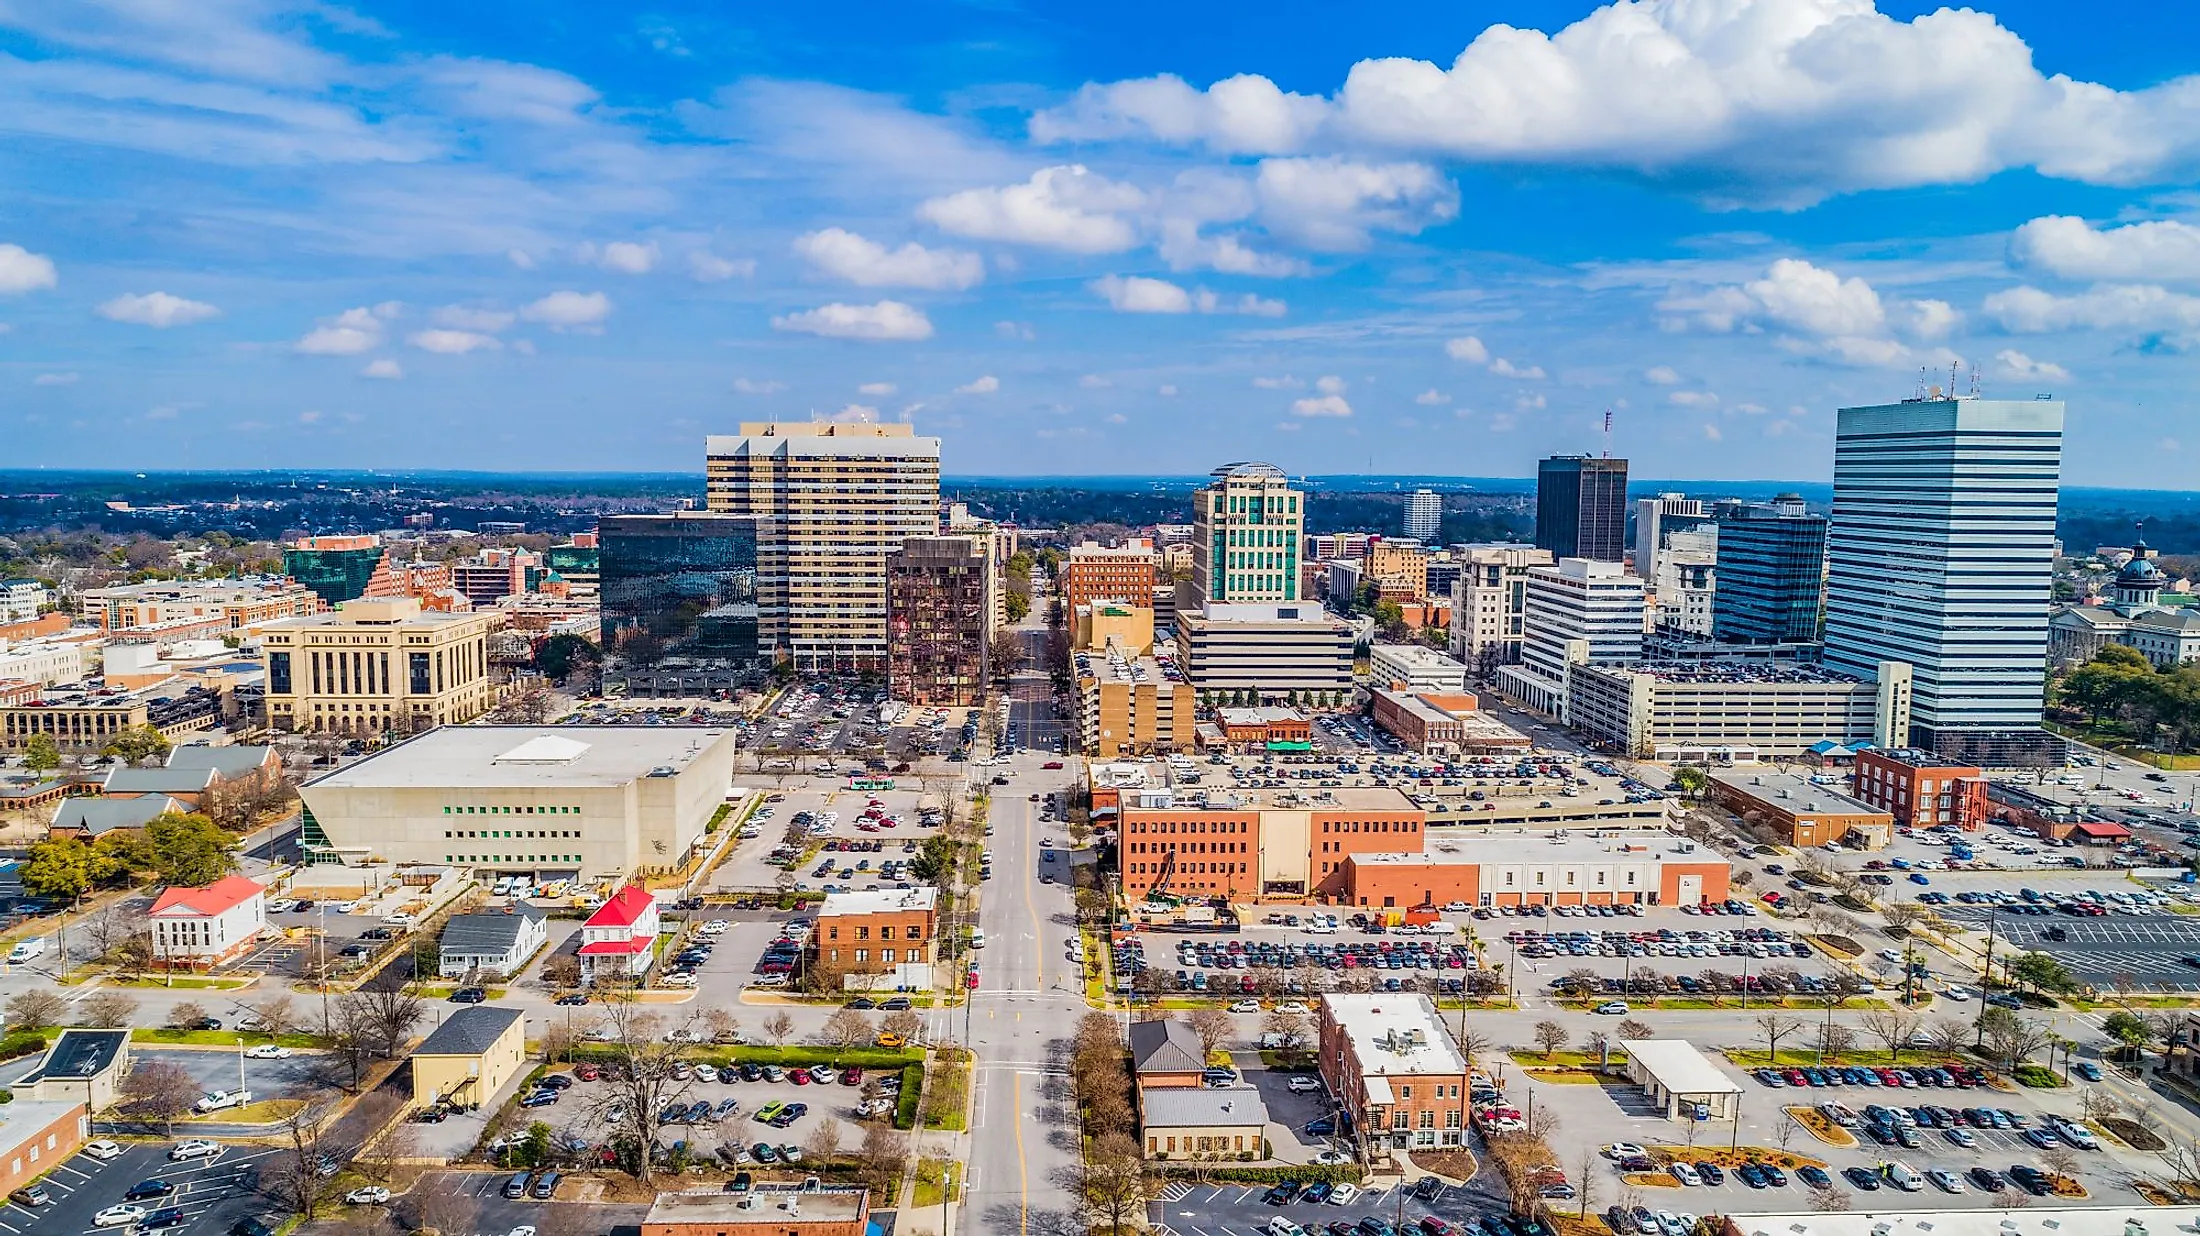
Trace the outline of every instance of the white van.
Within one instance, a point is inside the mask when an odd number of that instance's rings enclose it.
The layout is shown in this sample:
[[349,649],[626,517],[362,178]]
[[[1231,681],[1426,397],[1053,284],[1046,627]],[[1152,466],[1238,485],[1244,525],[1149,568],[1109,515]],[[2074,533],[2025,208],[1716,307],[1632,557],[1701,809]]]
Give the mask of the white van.
[[1905,1164],[1898,1161],[1888,1161],[1882,1165],[1882,1173],[1892,1186],[1906,1192],[1916,1192],[1922,1190],[1925,1182],[1919,1174]]
[[982,928],[973,928],[969,944],[971,949],[983,949],[986,944],[985,934]]
[[46,950],[46,942],[44,937],[31,937],[15,943],[8,955],[8,961],[12,964],[19,964],[43,955]]

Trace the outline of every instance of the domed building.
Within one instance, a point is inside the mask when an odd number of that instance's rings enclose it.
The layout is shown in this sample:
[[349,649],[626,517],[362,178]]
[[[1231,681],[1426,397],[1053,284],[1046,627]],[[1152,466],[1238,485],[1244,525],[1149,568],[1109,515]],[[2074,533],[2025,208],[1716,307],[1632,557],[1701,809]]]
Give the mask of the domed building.
[[2159,668],[2200,661],[2200,613],[2161,603],[2168,580],[2155,561],[2154,551],[2142,540],[2135,543],[2131,557],[2116,573],[2106,603],[2059,606],[2050,621],[2049,647],[2051,659],[2059,666],[2077,664],[2091,659],[2110,643],[2133,647]]

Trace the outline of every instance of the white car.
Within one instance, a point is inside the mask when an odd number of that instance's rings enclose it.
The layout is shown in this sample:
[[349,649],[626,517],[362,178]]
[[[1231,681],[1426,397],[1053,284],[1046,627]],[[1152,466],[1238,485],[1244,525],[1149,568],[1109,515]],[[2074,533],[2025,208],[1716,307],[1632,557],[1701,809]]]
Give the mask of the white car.
[[284,913],[296,911],[298,904],[297,900],[286,898],[278,898],[266,903],[264,908],[267,913]]
[[1275,1012],[1291,1015],[1308,1015],[1311,1011],[1308,1006],[1301,1002],[1295,1001],[1288,1001],[1277,1006]]
[[1456,913],[1470,911],[1469,905],[1462,901],[1455,900],[1447,903],[1443,908],[1446,912]]
[[1952,986],[1945,989],[1940,993],[1943,998],[1958,1002],[1966,1001],[1972,998],[1973,993],[1966,988],[1959,986]]
[[1648,1157],[1648,1152],[1638,1144],[1621,1142],[1607,1145],[1600,1151],[1604,1157],[1615,1161],[1632,1157]]
[[274,1044],[261,1044],[246,1051],[245,1056],[256,1059],[286,1059],[296,1054],[290,1048]]
[[1228,1006],[1228,1011],[1234,1013],[1252,1013],[1259,1012],[1261,1007],[1258,1001],[1253,999],[1242,999],[1234,1002]]
[[131,1226],[142,1220],[148,1212],[143,1206],[126,1203],[107,1208],[96,1213],[93,1217],[94,1225],[100,1227]]
[[1290,1077],[1286,1088],[1293,1093],[1309,1093],[1319,1091],[1321,1083],[1313,1077],[1301,1073]]
[[107,1161],[119,1157],[123,1152],[123,1148],[113,1140],[99,1139],[86,1143],[82,1148],[82,1152],[96,1160]]
[[224,1148],[220,1143],[202,1139],[191,1139],[179,1143],[168,1152],[168,1158],[173,1161],[212,1157],[220,1155]]
[[699,984],[696,975],[681,973],[666,976],[662,981],[663,986],[670,988],[694,988]]
[[[1347,1182],[1340,1182],[1333,1191],[1328,1200],[1329,1204],[1342,1206],[1349,1204],[1359,1196],[1359,1187]],[[1315,1163],[1325,1165],[1339,1165],[1350,1161],[1349,1156],[1335,1151],[1324,1151],[1316,1156]]]
[[355,1205],[380,1205],[388,1203],[391,1197],[390,1189],[380,1186],[366,1186],[347,1192],[343,1199],[346,1204]]

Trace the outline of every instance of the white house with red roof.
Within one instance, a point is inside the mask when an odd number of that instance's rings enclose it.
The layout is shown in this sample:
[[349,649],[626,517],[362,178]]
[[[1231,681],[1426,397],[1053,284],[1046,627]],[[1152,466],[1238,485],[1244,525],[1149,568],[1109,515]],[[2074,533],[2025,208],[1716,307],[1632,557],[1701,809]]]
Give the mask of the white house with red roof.
[[230,875],[205,887],[169,887],[160,894],[149,912],[154,963],[164,968],[210,969],[228,962],[248,951],[266,930],[263,886],[241,875]]
[[657,901],[649,891],[637,885],[625,885],[594,912],[581,928],[578,953],[584,984],[592,984],[600,978],[618,975],[639,976],[646,972],[653,961],[653,948],[659,929],[660,914]]

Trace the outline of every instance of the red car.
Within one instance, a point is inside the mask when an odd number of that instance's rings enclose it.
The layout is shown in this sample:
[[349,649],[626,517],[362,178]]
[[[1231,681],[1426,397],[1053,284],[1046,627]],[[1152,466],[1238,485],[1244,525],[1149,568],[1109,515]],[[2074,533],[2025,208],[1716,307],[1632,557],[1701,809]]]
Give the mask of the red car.
[[1042,768],[1046,770],[1061,770],[1064,766],[1064,762],[1056,760],[1043,763]]
[[966,974],[966,987],[970,989],[976,989],[979,985],[979,974],[974,970]]
[[576,1075],[580,1080],[591,1082],[598,1080],[601,1075],[600,1069],[595,1064],[582,1064],[576,1068]]
[[862,1084],[864,1072],[860,1066],[849,1066],[842,1072],[841,1083],[847,1086],[858,1086]]
[[790,1071],[789,1078],[795,1085],[800,1086],[811,1084],[812,1078],[807,1069],[795,1069]]

